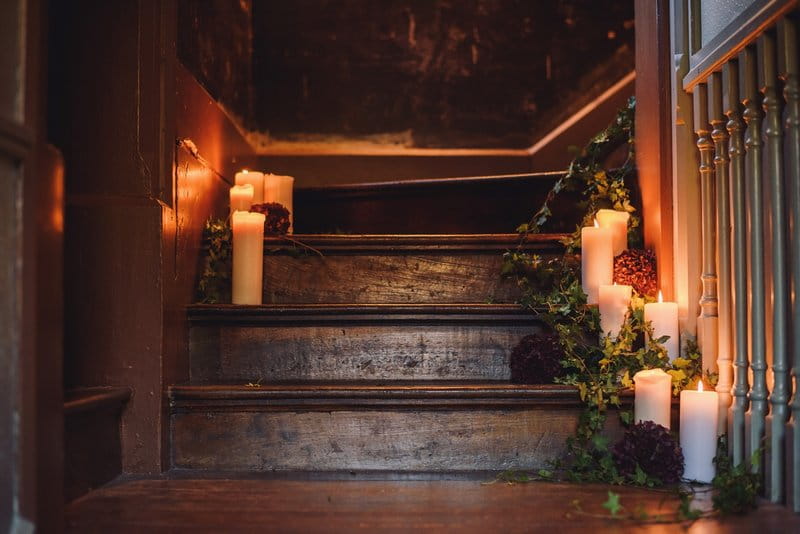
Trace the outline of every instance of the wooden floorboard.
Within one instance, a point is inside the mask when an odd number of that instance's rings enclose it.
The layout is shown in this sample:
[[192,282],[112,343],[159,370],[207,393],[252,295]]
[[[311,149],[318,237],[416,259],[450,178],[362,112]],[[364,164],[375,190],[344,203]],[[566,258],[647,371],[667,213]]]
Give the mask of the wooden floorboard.
[[[327,532],[550,532],[560,534],[568,532],[724,533],[733,532],[800,532],[800,518],[781,508],[766,504],[750,515],[720,520],[703,519],[690,525],[645,525],[602,518],[569,515],[577,498],[587,513],[608,514],[600,505],[606,500],[608,487],[602,486],[541,483],[510,485],[503,483],[486,484],[479,480],[353,481],[331,480],[239,479],[179,479],[133,480],[111,484],[80,499],[67,507],[67,532]],[[612,488],[621,495],[621,503],[633,509],[639,506],[651,513],[668,513],[676,508],[676,500],[667,494],[630,488]]]

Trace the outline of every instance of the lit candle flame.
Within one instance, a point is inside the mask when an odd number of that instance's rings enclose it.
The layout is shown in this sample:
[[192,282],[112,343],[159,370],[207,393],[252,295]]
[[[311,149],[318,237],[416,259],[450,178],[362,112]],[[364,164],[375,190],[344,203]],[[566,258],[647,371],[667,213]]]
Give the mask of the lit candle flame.
[[661,303],[663,302],[663,297],[662,292],[663,291],[659,290],[658,295],[658,302]]
[[241,172],[245,174],[248,174],[249,172],[249,170],[247,169],[243,169]]
[[697,390],[700,392],[704,391],[703,382],[704,381],[700,380],[698,382]]

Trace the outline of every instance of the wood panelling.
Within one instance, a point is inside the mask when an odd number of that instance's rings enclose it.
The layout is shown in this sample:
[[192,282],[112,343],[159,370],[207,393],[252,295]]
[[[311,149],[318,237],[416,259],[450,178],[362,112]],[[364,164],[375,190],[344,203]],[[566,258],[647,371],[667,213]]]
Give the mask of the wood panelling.
[[[295,191],[295,224],[297,233],[417,234],[494,233],[512,233],[520,223],[528,221],[533,213],[540,207],[554,182],[563,172],[537,174],[377,183],[301,189]],[[572,232],[580,221],[575,206],[578,201],[577,196],[563,191],[552,207],[554,214],[546,230],[550,232]]]
[[64,429],[64,497],[69,502],[119,476],[122,470],[122,455],[120,437],[120,425],[121,413],[131,394],[129,388],[86,388],[67,391],[63,411],[65,416]]
[[673,232],[671,152],[671,110],[664,103],[669,101],[670,77],[669,2],[665,0],[636,0],[635,5],[637,36],[636,45],[636,163],[642,200],[642,210],[645,246],[654,249],[657,257],[659,285],[666,299],[673,300]]
[[123,419],[123,450],[126,470],[133,472],[158,472],[159,442],[152,440],[160,435],[161,391],[161,340],[163,323],[161,261],[161,205],[144,199],[137,204],[127,205],[110,202],[93,205],[78,205],[73,201],[67,208],[66,241],[68,252],[64,278],[71,282],[65,286],[65,299],[67,304],[65,345],[67,350],[65,377],[67,387],[106,385],[131,387],[135,393]]
[[[462,533],[511,532],[581,532],[663,534],[695,533],[724,534],[739,532],[788,532],[800,530],[800,518],[783,508],[766,504],[745,516],[705,519],[686,524],[648,524],[611,518],[602,504],[608,500],[608,490],[618,494],[627,511],[638,510],[650,514],[673,514],[680,504],[673,494],[626,486],[609,486],[589,484],[537,483],[524,484],[484,483],[492,480],[492,475],[476,476],[470,480],[354,481],[346,475],[337,480],[250,480],[217,478],[205,480],[135,480],[104,488],[70,506],[67,513],[68,532],[83,533],[117,532],[122,533],[194,531],[318,533],[343,532],[445,532]],[[691,506],[707,509],[709,502],[700,496]],[[588,515],[575,514],[575,501]]]
[[[474,385],[464,383],[447,386],[366,385],[246,388],[197,388],[191,397],[186,396],[193,388],[173,388],[173,468],[255,471],[292,470],[341,471],[376,470],[429,471],[500,470],[544,467],[565,451],[565,439],[574,432],[579,412],[574,389],[560,387],[542,388],[538,386]],[[614,437],[620,435],[617,419],[611,416],[606,430]]]
[[[202,229],[207,219],[227,216],[228,190],[230,185],[216,173],[226,174],[232,170],[236,156],[247,153],[249,147],[230,118],[183,66],[176,67],[176,134],[179,139],[190,139],[199,152],[203,163],[182,147],[176,148],[174,172],[176,193],[171,207],[161,206],[161,276],[164,282],[162,296],[164,333],[160,341],[163,352],[161,387],[183,381],[189,378],[188,331],[185,310],[186,305],[196,300],[196,290],[201,266],[202,248]],[[163,442],[162,466],[168,464],[168,444]],[[168,440],[167,422],[164,418],[162,440]]]
[[[294,239],[321,252],[322,256],[278,238],[266,239],[265,244],[263,302],[273,304],[306,303],[423,303],[514,302],[520,295],[514,281],[500,279],[503,252],[517,247],[520,237],[516,234],[503,235],[385,236],[319,236],[293,235]],[[529,252],[547,255],[560,253],[563,248],[558,239],[564,236],[543,234],[531,237],[523,248]]]
[[190,340],[191,380],[196,383],[233,382],[243,383],[260,381],[389,379],[400,380],[450,379],[507,380],[509,376],[508,358],[511,350],[525,335],[539,331],[543,327],[532,315],[522,313],[517,305],[392,306],[324,306],[266,307],[238,310],[234,307],[191,307],[190,312],[193,323]]

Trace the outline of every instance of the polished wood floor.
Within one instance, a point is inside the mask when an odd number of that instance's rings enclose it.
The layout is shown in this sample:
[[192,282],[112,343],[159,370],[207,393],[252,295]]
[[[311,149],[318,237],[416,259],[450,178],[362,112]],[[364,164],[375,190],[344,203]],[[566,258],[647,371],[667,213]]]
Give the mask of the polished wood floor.
[[[733,532],[785,533],[800,532],[800,518],[781,507],[763,505],[750,515],[721,520],[705,519],[689,524],[643,524],[606,518],[609,512],[601,507],[607,496],[608,487],[549,483],[514,484],[498,483],[488,484],[479,480],[354,480],[172,479],[117,481],[74,502],[67,509],[67,531],[84,533],[101,532],[127,533],[172,532],[461,532],[549,532],[561,534],[568,532],[724,533]],[[621,503],[630,510],[645,510],[651,514],[673,512],[678,504],[670,494],[629,488],[611,488],[621,495]],[[575,512],[576,501],[583,512]]]

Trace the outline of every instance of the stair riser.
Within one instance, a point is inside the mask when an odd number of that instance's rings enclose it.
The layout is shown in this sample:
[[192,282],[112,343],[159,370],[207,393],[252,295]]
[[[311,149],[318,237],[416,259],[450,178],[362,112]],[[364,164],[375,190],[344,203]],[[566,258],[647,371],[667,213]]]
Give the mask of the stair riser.
[[324,258],[314,255],[295,258],[285,255],[266,255],[264,263],[264,302],[272,304],[333,303],[362,304],[385,303],[453,303],[514,302],[520,295],[514,283],[500,278],[501,250],[489,253],[457,254],[393,254],[385,251],[363,254],[335,255],[326,252]]
[[[245,471],[306,470],[327,471],[352,470],[454,471],[529,469],[545,467],[564,452],[566,438],[573,434],[577,424],[579,408],[549,408],[507,410],[495,409],[429,411],[411,410],[296,412],[264,412],[232,411],[177,413],[172,416],[173,468]],[[619,428],[615,425],[608,431],[614,436],[619,435]]]
[[319,380],[506,380],[510,377],[508,364],[510,351],[522,337],[540,330],[540,323],[522,321],[518,324],[471,324],[389,323],[372,325],[344,324],[329,325],[259,326],[196,325],[190,330],[191,378],[194,383],[233,382],[245,383],[260,380],[264,383],[278,381]]

